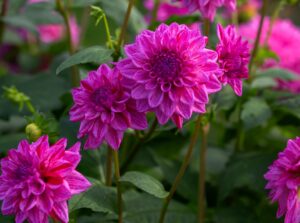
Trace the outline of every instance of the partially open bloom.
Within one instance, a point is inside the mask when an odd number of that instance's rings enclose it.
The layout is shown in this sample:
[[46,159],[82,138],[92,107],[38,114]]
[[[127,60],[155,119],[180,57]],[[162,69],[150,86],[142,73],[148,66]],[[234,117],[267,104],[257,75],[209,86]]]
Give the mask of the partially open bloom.
[[[179,3],[173,3],[173,5],[170,1],[166,0],[162,0],[160,4],[158,9],[157,18],[158,21],[163,22],[165,21],[172,16],[177,15],[185,15],[189,13],[188,9],[184,7]],[[144,4],[145,8],[151,11],[154,9],[154,0],[144,0]]]
[[62,139],[58,141],[53,145],[49,145],[48,136],[43,136],[30,145],[26,140],[20,142],[17,149],[13,149],[8,152],[8,156],[1,160],[0,193],[0,199],[3,200],[2,207],[2,215],[16,215],[16,223],[21,223],[27,220],[29,223],[48,223],[48,216],[56,220],[65,223],[69,222],[68,213],[68,208],[67,201],[74,195],[82,192],[88,189],[91,185],[83,175],[76,171],[76,168],[79,163],[81,158],[79,153],[80,147],[80,143],[75,144],[69,150],[65,150],[67,143],[67,139]]
[[211,21],[213,21],[217,10],[218,8],[223,6],[227,8],[230,11],[234,11],[236,8],[236,0],[179,0],[182,1],[184,3],[185,7],[186,7],[191,11],[199,10],[204,18],[206,18],[210,20]]
[[141,130],[147,128],[147,122],[145,112],[138,112],[136,108],[136,101],[131,98],[129,91],[122,84],[122,77],[118,69],[111,69],[106,65],[101,65],[98,70],[89,72],[89,73],[86,79],[81,81],[80,87],[73,89],[72,93],[75,105],[70,109],[70,117],[71,121],[81,121],[78,137],[80,138],[86,135],[88,136],[87,140],[85,144],[85,148],[97,148],[105,141],[114,149],[118,149],[123,137],[124,131],[129,128]]
[[233,25],[228,26],[224,29],[221,25],[218,25],[218,29],[217,31],[220,42],[217,46],[216,50],[219,56],[219,65],[222,70],[222,74],[219,78],[221,82],[225,84],[229,84],[233,89],[236,94],[240,96],[242,95],[242,79],[248,78],[249,74],[248,67],[250,56],[250,50],[247,41],[242,40],[242,36],[238,35]]
[[[276,53],[279,59],[279,62],[273,61],[273,66],[278,66],[296,73],[297,77],[299,75],[300,80],[300,49],[299,47],[300,31],[299,27],[295,26],[290,20],[286,19],[277,19],[275,22],[269,38],[267,42],[268,47],[274,52]],[[241,26],[240,27],[240,32],[242,36],[248,38],[250,43],[254,43],[255,38],[259,23],[260,18],[256,17],[250,22]],[[264,21],[261,37],[260,43],[261,45],[265,44],[267,36],[268,31],[270,26],[270,20],[267,16]],[[288,85],[281,86],[280,84],[284,82],[279,82],[280,88]],[[290,84],[294,85],[292,80]],[[300,82],[297,79],[296,82]],[[298,85],[297,83],[294,84]]]
[[299,176],[300,168],[300,138],[298,137],[293,140],[289,140],[287,146],[283,152],[279,153],[278,158],[269,168],[269,170],[264,176],[267,181],[266,189],[270,189],[270,198],[273,202],[278,201],[279,207],[277,213],[277,218],[281,217],[285,214],[285,223],[300,223],[300,180]]
[[201,113],[205,113],[205,106],[208,102],[208,94],[220,90],[221,86],[216,75],[219,69],[217,63],[217,53],[212,50],[206,49],[207,37],[202,36],[198,30],[191,30],[185,25],[180,25],[174,23],[169,26],[163,24],[158,27],[156,31],[145,30],[137,37],[135,43],[125,46],[125,52],[128,58],[121,61],[117,65],[125,79],[127,85],[131,90],[131,96],[137,100],[137,108],[141,111],[154,111],[160,124],[164,124],[171,118],[176,125],[180,128],[182,127],[183,119],[190,119],[193,112]]

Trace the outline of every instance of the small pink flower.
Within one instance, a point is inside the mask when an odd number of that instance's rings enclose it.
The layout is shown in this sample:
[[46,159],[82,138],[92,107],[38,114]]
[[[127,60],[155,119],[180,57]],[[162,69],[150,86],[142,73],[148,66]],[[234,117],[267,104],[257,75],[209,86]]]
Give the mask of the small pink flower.
[[[176,15],[178,16],[183,15],[187,15],[189,12],[189,10],[181,5],[181,4],[170,3],[170,1],[166,0],[164,0],[160,3],[157,15],[157,20],[161,22],[163,22],[165,21],[172,16]],[[152,11],[154,7],[154,0],[144,0],[144,7],[150,11]]]
[[217,10],[218,8],[223,6],[230,10],[230,11],[234,11],[236,8],[236,0],[178,0],[182,2],[183,2],[184,6],[186,7],[192,12],[196,10],[199,10],[204,18],[206,18],[210,20],[211,21],[213,21]]
[[218,29],[217,31],[220,42],[217,46],[216,50],[219,56],[219,64],[223,74],[219,78],[222,83],[230,85],[238,96],[242,96],[242,79],[245,79],[249,77],[248,65],[250,57],[250,50],[247,41],[243,41],[241,36],[237,34],[234,25],[228,26],[224,29],[221,25],[218,25]]
[[0,199],[3,200],[2,207],[2,215],[16,215],[16,223],[21,223],[27,220],[29,223],[48,223],[48,216],[61,222],[65,223],[69,222],[67,201],[74,195],[82,192],[88,189],[91,185],[84,176],[79,173],[76,168],[81,158],[79,153],[80,147],[80,143],[75,144],[69,150],[65,150],[67,143],[67,139],[61,139],[50,147],[47,136],[43,136],[30,145],[26,140],[20,142],[17,149],[13,149],[8,152],[8,156],[1,160],[0,193]]
[[205,113],[205,106],[208,102],[208,94],[221,90],[221,85],[218,79],[215,75],[219,70],[217,63],[217,53],[212,50],[206,49],[207,37],[202,36],[198,30],[191,30],[185,25],[180,25],[174,23],[169,26],[162,24],[154,31],[146,30],[136,37],[135,43],[125,46],[125,52],[128,58],[120,61],[117,65],[125,79],[126,85],[130,88],[132,97],[137,100],[137,108],[141,111],[154,111],[160,124],[164,124],[171,118],[176,125],[181,128],[183,123],[183,119],[190,119],[193,112],[201,113]]
[[289,140],[287,146],[283,152],[279,153],[278,158],[269,168],[269,170],[264,176],[267,181],[266,189],[270,189],[270,199],[274,202],[278,201],[279,207],[277,213],[277,218],[281,217],[285,215],[284,223],[300,223],[300,180],[299,174],[300,168],[300,138],[297,138],[293,140]]
[[80,87],[73,89],[72,93],[75,105],[70,109],[70,117],[71,121],[81,121],[78,137],[80,138],[86,135],[88,136],[87,140],[85,144],[85,148],[97,148],[105,141],[114,149],[118,149],[122,140],[124,131],[129,128],[141,130],[147,128],[147,120],[144,112],[138,112],[136,109],[136,102],[130,96],[129,92],[122,84],[122,77],[120,73],[117,69],[111,69],[106,65],[102,65],[95,71],[91,71],[88,75],[86,79],[81,81]]

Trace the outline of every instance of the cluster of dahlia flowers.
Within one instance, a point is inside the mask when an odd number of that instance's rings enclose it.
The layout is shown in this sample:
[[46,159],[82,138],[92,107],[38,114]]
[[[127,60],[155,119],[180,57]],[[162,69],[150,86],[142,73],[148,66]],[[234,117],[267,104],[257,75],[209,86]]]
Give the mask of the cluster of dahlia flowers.
[[85,80],[82,80],[80,86],[72,91],[74,104],[70,112],[71,121],[80,121],[79,138],[87,136],[85,148],[98,148],[104,141],[115,150],[119,148],[125,131],[129,128],[140,130],[147,128],[146,112],[154,112],[160,125],[166,124],[169,120],[173,121],[178,128],[182,128],[184,120],[189,120],[193,113],[205,113],[210,94],[220,91],[223,84],[229,84],[238,95],[242,94],[242,79],[248,77],[247,65],[249,60],[249,49],[247,45],[236,32],[233,26],[223,29],[220,25],[218,29],[220,41],[216,51],[206,48],[208,37],[201,35],[200,30],[193,30],[184,25],[174,23],[170,25],[161,24],[155,31],[145,30],[137,36],[135,42],[125,46],[126,57],[117,63],[115,67],[111,68],[106,65],[101,65],[98,70],[90,72]]

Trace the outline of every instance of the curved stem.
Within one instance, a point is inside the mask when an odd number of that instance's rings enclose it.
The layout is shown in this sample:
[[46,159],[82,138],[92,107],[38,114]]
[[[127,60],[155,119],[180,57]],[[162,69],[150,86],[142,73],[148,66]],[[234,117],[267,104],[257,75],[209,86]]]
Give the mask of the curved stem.
[[117,61],[120,56],[120,51],[124,41],[125,35],[127,28],[131,12],[134,4],[134,0],[129,0],[128,7],[125,16],[124,21],[122,26],[121,31],[117,44],[115,51],[115,61]]
[[257,54],[260,41],[260,39],[264,22],[264,21],[266,14],[267,4],[267,0],[263,0],[263,3],[261,17],[258,30],[257,33],[254,45],[249,66],[249,73],[251,74],[252,69],[255,58]]
[[25,102],[28,109],[32,114],[35,114],[36,110],[35,112],[35,109],[32,104],[31,101],[29,101],[29,100]]
[[121,185],[119,181],[120,177],[119,161],[118,152],[119,151],[113,150],[114,159],[115,169],[115,174],[117,189],[117,196],[118,214],[118,223],[122,223],[122,196]]
[[[0,17],[2,18],[6,16],[8,8],[8,0],[3,0],[2,4]],[[0,20],[0,44],[2,44],[4,34],[5,26],[5,22]]]
[[106,15],[104,13],[103,18],[104,23],[107,36],[107,38],[108,44],[110,49],[113,49],[113,43],[111,38],[111,34],[110,31],[109,26]]
[[[64,7],[62,2],[60,1],[62,0],[56,0],[56,7],[58,12],[60,13],[64,20],[66,27],[67,37],[68,47],[70,55],[74,54],[75,52],[75,47],[72,40],[72,36],[70,23],[70,19],[68,10]],[[80,82],[80,77],[78,69],[76,66],[73,66],[72,68],[72,72],[71,76],[72,80],[72,84],[74,87],[79,86]]]
[[187,168],[189,164],[195,145],[196,144],[199,133],[199,131],[201,123],[201,116],[199,115],[197,120],[196,123],[194,133],[193,133],[189,147],[184,159],[184,160],[176,177],[170,191],[168,196],[166,197],[164,201],[163,206],[160,213],[159,223],[163,223],[165,218],[166,213],[170,202]]
[[108,148],[107,153],[106,168],[106,186],[111,186],[112,184],[112,150],[109,146]]
[[146,134],[146,135],[140,138],[139,139],[139,140],[132,149],[132,150],[128,157],[125,161],[121,168],[121,172],[123,173],[127,169],[129,165],[138,153],[140,146],[145,142],[152,136],[155,131],[156,127],[157,127],[158,123],[157,119],[155,119],[152,124],[149,130]]
[[198,216],[198,222],[200,223],[204,223],[205,221],[205,190],[206,170],[206,163],[207,143],[207,138],[209,131],[210,126],[209,123],[208,124],[201,126],[201,136],[202,140],[201,144],[200,157],[199,176],[199,182],[198,201],[198,211],[199,209]]

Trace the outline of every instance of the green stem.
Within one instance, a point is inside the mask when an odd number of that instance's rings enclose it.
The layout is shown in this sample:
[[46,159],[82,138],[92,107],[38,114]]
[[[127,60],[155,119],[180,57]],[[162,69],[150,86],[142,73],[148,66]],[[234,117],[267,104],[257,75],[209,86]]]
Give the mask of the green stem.
[[198,211],[199,209],[198,216],[198,222],[200,223],[204,223],[205,221],[205,189],[206,169],[206,163],[207,143],[207,138],[209,131],[210,126],[209,123],[208,124],[202,125],[201,128],[201,139],[202,137],[200,156],[199,176],[199,182],[198,201]]
[[166,213],[170,202],[187,168],[189,164],[195,145],[196,144],[199,133],[199,131],[201,123],[201,116],[199,115],[197,120],[196,123],[194,133],[193,133],[189,147],[184,159],[184,160],[176,177],[170,190],[169,194],[165,199],[160,214],[159,223],[163,223],[165,218]]
[[110,31],[109,26],[106,15],[104,13],[103,18],[104,23],[107,36],[107,39],[109,46],[110,49],[113,49],[113,43],[111,38],[111,34]]
[[255,60],[255,58],[257,54],[260,41],[260,39],[264,22],[265,16],[266,16],[267,2],[269,0],[263,0],[263,4],[262,8],[261,17],[258,30],[257,33],[255,41],[254,46],[251,57],[249,67],[249,71],[251,75],[252,68]]
[[272,15],[269,27],[265,41],[264,45],[267,46],[268,44],[269,39],[272,33],[273,27],[275,22],[281,11],[285,5],[286,4],[286,0],[281,0],[277,5],[275,8],[275,9]]
[[204,35],[208,37],[209,37],[210,31],[210,20],[208,19],[204,19],[203,23],[204,27]]
[[122,223],[122,196],[121,185],[119,181],[120,177],[119,159],[118,155],[118,151],[114,150],[113,151],[114,158],[115,170],[115,174],[117,189],[117,195],[118,213],[118,223]]
[[160,2],[160,0],[155,0],[154,3],[154,7],[152,11],[152,13],[150,25],[151,26],[156,22],[159,8]]
[[128,7],[125,16],[124,21],[122,26],[121,31],[117,44],[115,51],[115,56],[114,60],[117,61],[120,56],[121,47],[122,47],[124,41],[125,35],[128,25],[128,24],[130,17],[131,12],[134,4],[134,0],[129,0]]
[[[58,12],[60,13],[64,20],[66,26],[67,36],[68,47],[70,55],[73,55],[75,52],[75,47],[72,40],[72,37],[70,23],[70,19],[68,10],[64,7],[61,0],[56,0],[56,7]],[[79,71],[76,65],[72,67],[72,72],[71,76],[72,80],[72,86],[77,87],[75,86],[79,86],[80,82],[80,78]]]
[[90,7],[89,9],[89,7],[85,7],[83,11],[82,17],[80,25],[81,29],[79,30],[81,31],[80,34],[80,43],[83,43],[83,41],[85,37],[89,22]]
[[132,149],[132,150],[128,157],[125,161],[121,168],[121,172],[124,173],[128,167],[129,165],[138,153],[140,146],[145,142],[152,136],[155,131],[156,127],[157,127],[158,123],[157,119],[155,119],[152,124],[149,130],[146,134],[146,135],[140,138],[139,139],[139,140]]
[[[6,16],[8,8],[8,0],[3,0],[1,10],[0,18],[2,18]],[[2,44],[3,38],[4,37],[5,23],[4,21],[0,20],[0,44]]]
[[235,151],[241,151],[243,149],[244,141],[244,137],[245,135],[243,127],[243,123],[241,118],[242,108],[242,99],[240,98],[237,107],[238,105],[238,118],[239,116],[238,125],[238,129],[236,142],[235,147]]
[[36,112],[35,109],[30,101],[27,101],[25,102],[28,109],[32,114],[36,114],[34,113]]
[[106,168],[106,186],[111,186],[112,184],[112,150],[109,146],[108,148],[107,153]]

